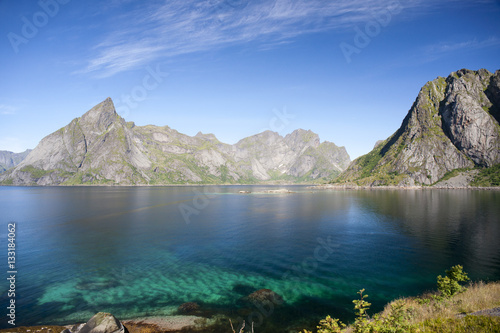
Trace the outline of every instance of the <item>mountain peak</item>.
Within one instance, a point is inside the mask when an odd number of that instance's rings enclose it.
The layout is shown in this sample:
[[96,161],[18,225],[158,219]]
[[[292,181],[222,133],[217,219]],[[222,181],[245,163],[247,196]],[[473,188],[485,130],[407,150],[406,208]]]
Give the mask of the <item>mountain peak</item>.
[[307,146],[318,147],[320,143],[320,139],[318,135],[310,130],[296,129],[291,133],[285,136],[285,141],[291,146],[302,147]]
[[212,133],[207,133],[205,134],[200,131],[195,135],[195,137],[200,138],[205,140],[217,142],[218,140],[214,134]]
[[114,121],[120,118],[116,112],[112,99],[108,97],[107,99],[100,103],[95,106],[84,114],[81,119],[82,123],[90,124],[94,125],[99,131],[103,131],[107,129]]
[[354,161],[337,180],[341,182],[352,181],[362,185],[406,185],[421,184],[430,185],[443,179],[446,173],[458,169],[471,169],[476,166],[491,167],[500,163],[500,127],[498,123],[500,106],[500,71],[493,74],[483,68],[477,71],[462,69],[450,74],[446,79],[441,77],[427,83],[421,90],[399,129],[381,144],[376,145],[372,151]]

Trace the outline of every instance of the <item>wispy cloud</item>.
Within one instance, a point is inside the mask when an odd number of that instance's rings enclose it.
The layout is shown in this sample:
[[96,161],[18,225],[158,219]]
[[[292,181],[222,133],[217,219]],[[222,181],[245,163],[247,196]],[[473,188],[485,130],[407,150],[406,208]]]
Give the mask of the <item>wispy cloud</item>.
[[124,14],[114,24],[115,28],[104,35],[104,39],[93,49],[86,66],[77,73],[91,73],[100,77],[108,77],[120,72],[135,68],[160,57],[169,57],[207,50],[237,43],[245,43],[257,40],[267,48],[288,41],[297,36],[309,33],[347,28],[373,19],[373,15],[396,3],[404,7],[432,6],[433,1],[427,0],[402,1],[346,0],[331,1],[317,0],[196,0],[164,0],[153,5],[147,5]]
[[443,42],[432,45],[426,47],[426,53],[429,55],[438,56],[446,54],[452,52],[462,51],[468,49],[473,49],[475,50],[500,45],[500,39],[494,36],[482,41],[475,39],[465,41],[457,42]]
[[12,115],[16,113],[17,108],[9,105],[0,104],[0,114],[3,115]]

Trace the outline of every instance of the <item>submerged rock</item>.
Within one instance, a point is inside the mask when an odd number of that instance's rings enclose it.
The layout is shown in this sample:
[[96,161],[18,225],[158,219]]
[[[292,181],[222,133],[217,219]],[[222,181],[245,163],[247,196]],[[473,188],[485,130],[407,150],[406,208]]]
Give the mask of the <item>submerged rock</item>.
[[114,288],[120,285],[117,281],[109,280],[105,281],[85,281],[81,282],[76,285],[76,289],[83,290],[101,290],[110,288]]
[[280,305],[284,303],[284,301],[282,297],[273,291],[269,289],[260,289],[247,296],[248,301],[249,301],[255,304],[267,305],[270,304]]
[[122,323],[118,320],[110,313],[99,312],[90,319],[87,323],[80,325],[75,325],[73,328],[64,330],[62,333],[128,333],[128,331]]
[[184,303],[179,306],[178,311],[180,313],[185,313],[183,314],[191,313],[196,311],[200,308],[199,304],[198,304],[194,302],[186,302],[188,303]]

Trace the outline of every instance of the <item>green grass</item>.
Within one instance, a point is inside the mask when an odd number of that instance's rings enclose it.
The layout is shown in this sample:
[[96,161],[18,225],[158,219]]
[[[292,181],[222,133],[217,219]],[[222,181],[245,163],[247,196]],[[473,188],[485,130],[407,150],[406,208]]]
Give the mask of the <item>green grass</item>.
[[0,185],[13,185],[13,179],[11,178],[9,178],[5,180],[1,182],[0,181]]
[[48,174],[52,173],[55,170],[49,170],[49,171],[33,167],[32,165],[28,165],[20,170],[22,172],[26,172],[30,173],[32,178],[37,179],[39,179]]
[[377,149],[373,150],[369,153],[361,157],[358,163],[361,169],[360,171],[360,175],[358,179],[366,178],[371,176],[373,171],[377,165],[383,157],[381,151],[384,145],[380,145]]
[[500,328],[500,318],[496,317],[480,316],[466,316],[463,318],[439,318],[425,321],[420,325],[421,327],[420,332],[425,333],[470,333],[474,332],[481,333],[490,333],[499,332]]
[[472,186],[485,187],[489,187],[500,186],[500,164],[495,165],[489,168],[485,168],[481,169],[474,179],[471,184]]
[[[472,313],[483,310],[490,309],[500,306],[500,282],[485,283],[479,282],[469,285],[467,290],[448,298],[444,298],[438,293],[431,293],[418,297],[403,298],[390,302],[382,312],[366,318],[363,325],[356,322],[341,330],[320,330],[316,332],[327,333],[354,333],[361,332],[380,333],[391,332],[404,333],[408,332],[415,333],[450,333],[454,332],[463,333],[475,332],[479,333],[500,332],[500,318],[480,315],[471,315]],[[370,300],[369,296],[366,301]]]
[[458,168],[460,169],[456,169],[446,172],[443,177],[436,182],[430,185],[433,185],[439,182],[448,180],[454,177],[459,175],[460,173],[465,172],[472,170],[472,168]]

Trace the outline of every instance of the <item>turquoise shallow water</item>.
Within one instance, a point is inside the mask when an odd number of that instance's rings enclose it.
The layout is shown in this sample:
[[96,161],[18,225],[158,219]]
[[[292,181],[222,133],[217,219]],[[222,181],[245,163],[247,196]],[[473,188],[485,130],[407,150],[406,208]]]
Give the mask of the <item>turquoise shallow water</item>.
[[[305,187],[289,187],[295,194],[238,194],[240,190],[257,191],[273,188],[257,186],[220,186],[216,187],[156,187],[148,188],[116,187],[32,188],[0,187],[0,202],[3,224],[0,235],[3,244],[7,243],[7,222],[17,222],[17,325],[60,324],[85,321],[98,311],[111,312],[121,319],[157,315],[172,315],[183,302],[198,302],[208,314],[223,313],[252,319],[259,323],[259,332],[276,331],[275,327],[307,325],[328,314],[348,320],[353,318],[352,301],[359,289],[365,288],[376,312],[388,301],[400,296],[415,295],[434,288],[436,276],[454,264],[462,264],[473,279],[495,280],[500,278],[500,193],[493,191],[437,190],[415,191],[327,191],[313,192]],[[260,288],[269,288],[282,296],[286,304],[274,310],[252,308],[241,299]],[[0,262],[7,263],[5,250],[0,256]],[[3,291],[2,305],[9,301]],[[1,327],[8,327],[5,318]]]

